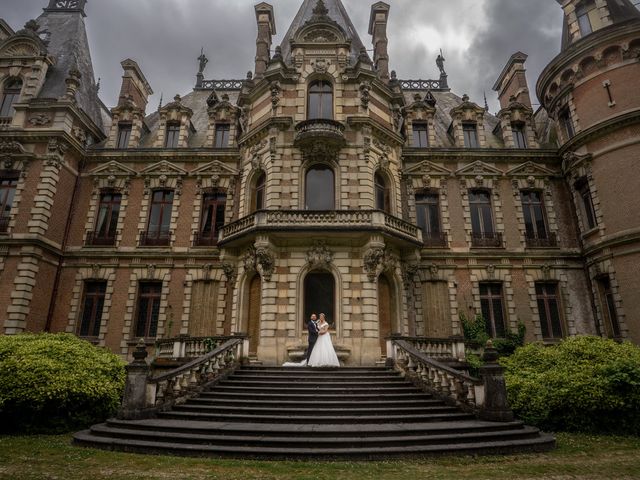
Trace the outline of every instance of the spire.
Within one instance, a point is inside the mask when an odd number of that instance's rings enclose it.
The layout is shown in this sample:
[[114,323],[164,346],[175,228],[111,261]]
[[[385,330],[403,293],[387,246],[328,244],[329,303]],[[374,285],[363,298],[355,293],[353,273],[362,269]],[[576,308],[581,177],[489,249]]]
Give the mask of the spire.
[[291,24],[281,43],[282,55],[285,63],[289,64],[291,59],[291,41],[299,30],[308,22],[313,21],[326,21],[335,22],[344,32],[347,38],[351,43],[350,63],[353,64],[358,60],[363,44],[341,0],[304,0],[304,1]]

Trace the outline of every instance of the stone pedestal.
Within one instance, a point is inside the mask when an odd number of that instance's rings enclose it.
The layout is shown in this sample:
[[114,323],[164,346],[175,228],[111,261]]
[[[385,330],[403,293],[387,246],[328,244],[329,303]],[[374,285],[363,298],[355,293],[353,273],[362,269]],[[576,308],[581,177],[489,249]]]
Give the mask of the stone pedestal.
[[134,361],[125,367],[127,374],[124,396],[121,407],[118,413],[118,419],[131,420],[145,418],[153,416],[154,408],[149,408],[147,400],[147,382],[150,372],[150,368],[145,359],[148,354],[144,343],[141,339],[133,353]]
[[497,351],[493,348],[493,344],[490,340],[486,346],[483,358],[485,365],[480,368],[480,375],[484,383],[484,404],[478,415],[480,419],[489,421],[502,422],[509,422],[514,420],[514,415],[508,404],[506,386],[503,368],[497,363],[498,355]]

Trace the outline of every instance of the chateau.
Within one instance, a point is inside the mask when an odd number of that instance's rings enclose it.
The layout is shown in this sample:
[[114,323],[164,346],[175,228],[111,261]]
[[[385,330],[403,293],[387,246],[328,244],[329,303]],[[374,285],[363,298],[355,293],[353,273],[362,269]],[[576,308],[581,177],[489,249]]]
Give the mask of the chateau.
[[255,68],[241,80],[206,80],[204,53],[193,90],[156,109],[148,105],[154,79],[147,79],[134,59],[125,59],[118,105],[105,106],[98,97],[84,23],[86,0],[51,0],[41,16],[16,32],[0,19],[0,331],[6,335],[38,331],[71,332],[129,358],[141,337],[151,346],[161,339],[248,335],[249,358],[270,365],[300,358],[306,347],[305,321],[314,312],[324,312],[331,323],[338,353],[347,365],[373,365],[386,357],[389,336],[449,339],[462,336],[461,319],[482,315],[493,338],[526,327],[526,341],[554,342],[566,336],[589,334],[640,342],[640,12],[630,0],[557,0],[565,20],[561,52],[540,75],[535,91],[543,106],[535,112],[525,74],[526,53],[514,52],[493,85],[502,109],[495,116],[467,96],[451,92],[443,60],[438,58],[439,78],[409,81],[393,70],[387,47],[387,21],[393,11],[384,1],[372,4],[367,43],[358,34],[340,0],[304,0],[280,45],[273,45],[277,9],[264,2],[255,6],[257,29]]

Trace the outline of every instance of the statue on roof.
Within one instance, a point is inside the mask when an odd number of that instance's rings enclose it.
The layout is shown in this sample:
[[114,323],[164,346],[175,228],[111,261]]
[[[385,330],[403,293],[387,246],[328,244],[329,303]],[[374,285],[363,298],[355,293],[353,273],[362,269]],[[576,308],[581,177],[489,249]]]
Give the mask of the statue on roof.
[[436,60],[436,63],[440,71],[441,76],[442,75],[446,75],[446,70],[445,72],[444,65],[445,59],[442,53],[442,50],[440,50],[440,54],[438,56]]
[[204,53],[204,49],[202,47],[201,51],[201,55],[198,57],[199,65],[199,69],[198,73],[201,74],[203,73],[206,66],[208,62],[208,60]]

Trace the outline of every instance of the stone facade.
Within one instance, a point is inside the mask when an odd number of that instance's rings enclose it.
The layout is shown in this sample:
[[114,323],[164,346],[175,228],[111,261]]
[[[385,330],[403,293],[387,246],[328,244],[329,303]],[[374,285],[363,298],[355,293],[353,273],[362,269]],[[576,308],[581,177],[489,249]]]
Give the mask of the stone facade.
[[[123,81],[118,105],[108,111],[98,99],[87,46],[74,42],[75,53],[57,50],[68,33],[55,27],[62,17],[84,29],[84,1],[69,9],[52,2],[40,18],[17,33],[0,24],[0,90],[18,79],[22,87],[11,117],[0,118],[0,177],[12,190],[12,199],[0,227],[0,326],[5,334],[44,330],[77,333],[128,358],[142,335],[151,346],[157,338],[250,334],[250,355],[269,365],[298,357],[306,345],[304,320],[312,309],[324,309],[334,328],[334,342],[347,364],[372,364],[386,356],[385,338],[393,334],[447,338],[462,335],[461,318],[485,315],[496,336],[526,326],[526,340],[552,342],[569,335],[598,334],[640,342],[637,266],[640,219],[636,191],[640,104],[636,86],[640,73],[640,19],[607,9],[607,0],[596,1],[601,16],[592,33],[580,36],[575,1],[562,1],[569,33],[563,51],[542,74],[537,91],[545,107],[534,113],[524,71],[525,53],[514,53],[494,86],[502,107],[497,116],[449,89],[443,65],[440,80],[400,80],[389,68],[386,29],[390,8],[381,1],[372,6],[370,29],[375,50],[371,60],[339,0],[305,0],[279,48],[271,49],[275,26],[274,8],[264,3],[256,5],[257,38],[255,71],[241,81],[204,81],[204,53],[195,90],[147,114],[147,100],[153,89],[134,60],[122,61]],[[38,34],[44,24],[50,29],[50,43],[43,44]],[[72,66],[55,60],[65,52],[78,59]]]

